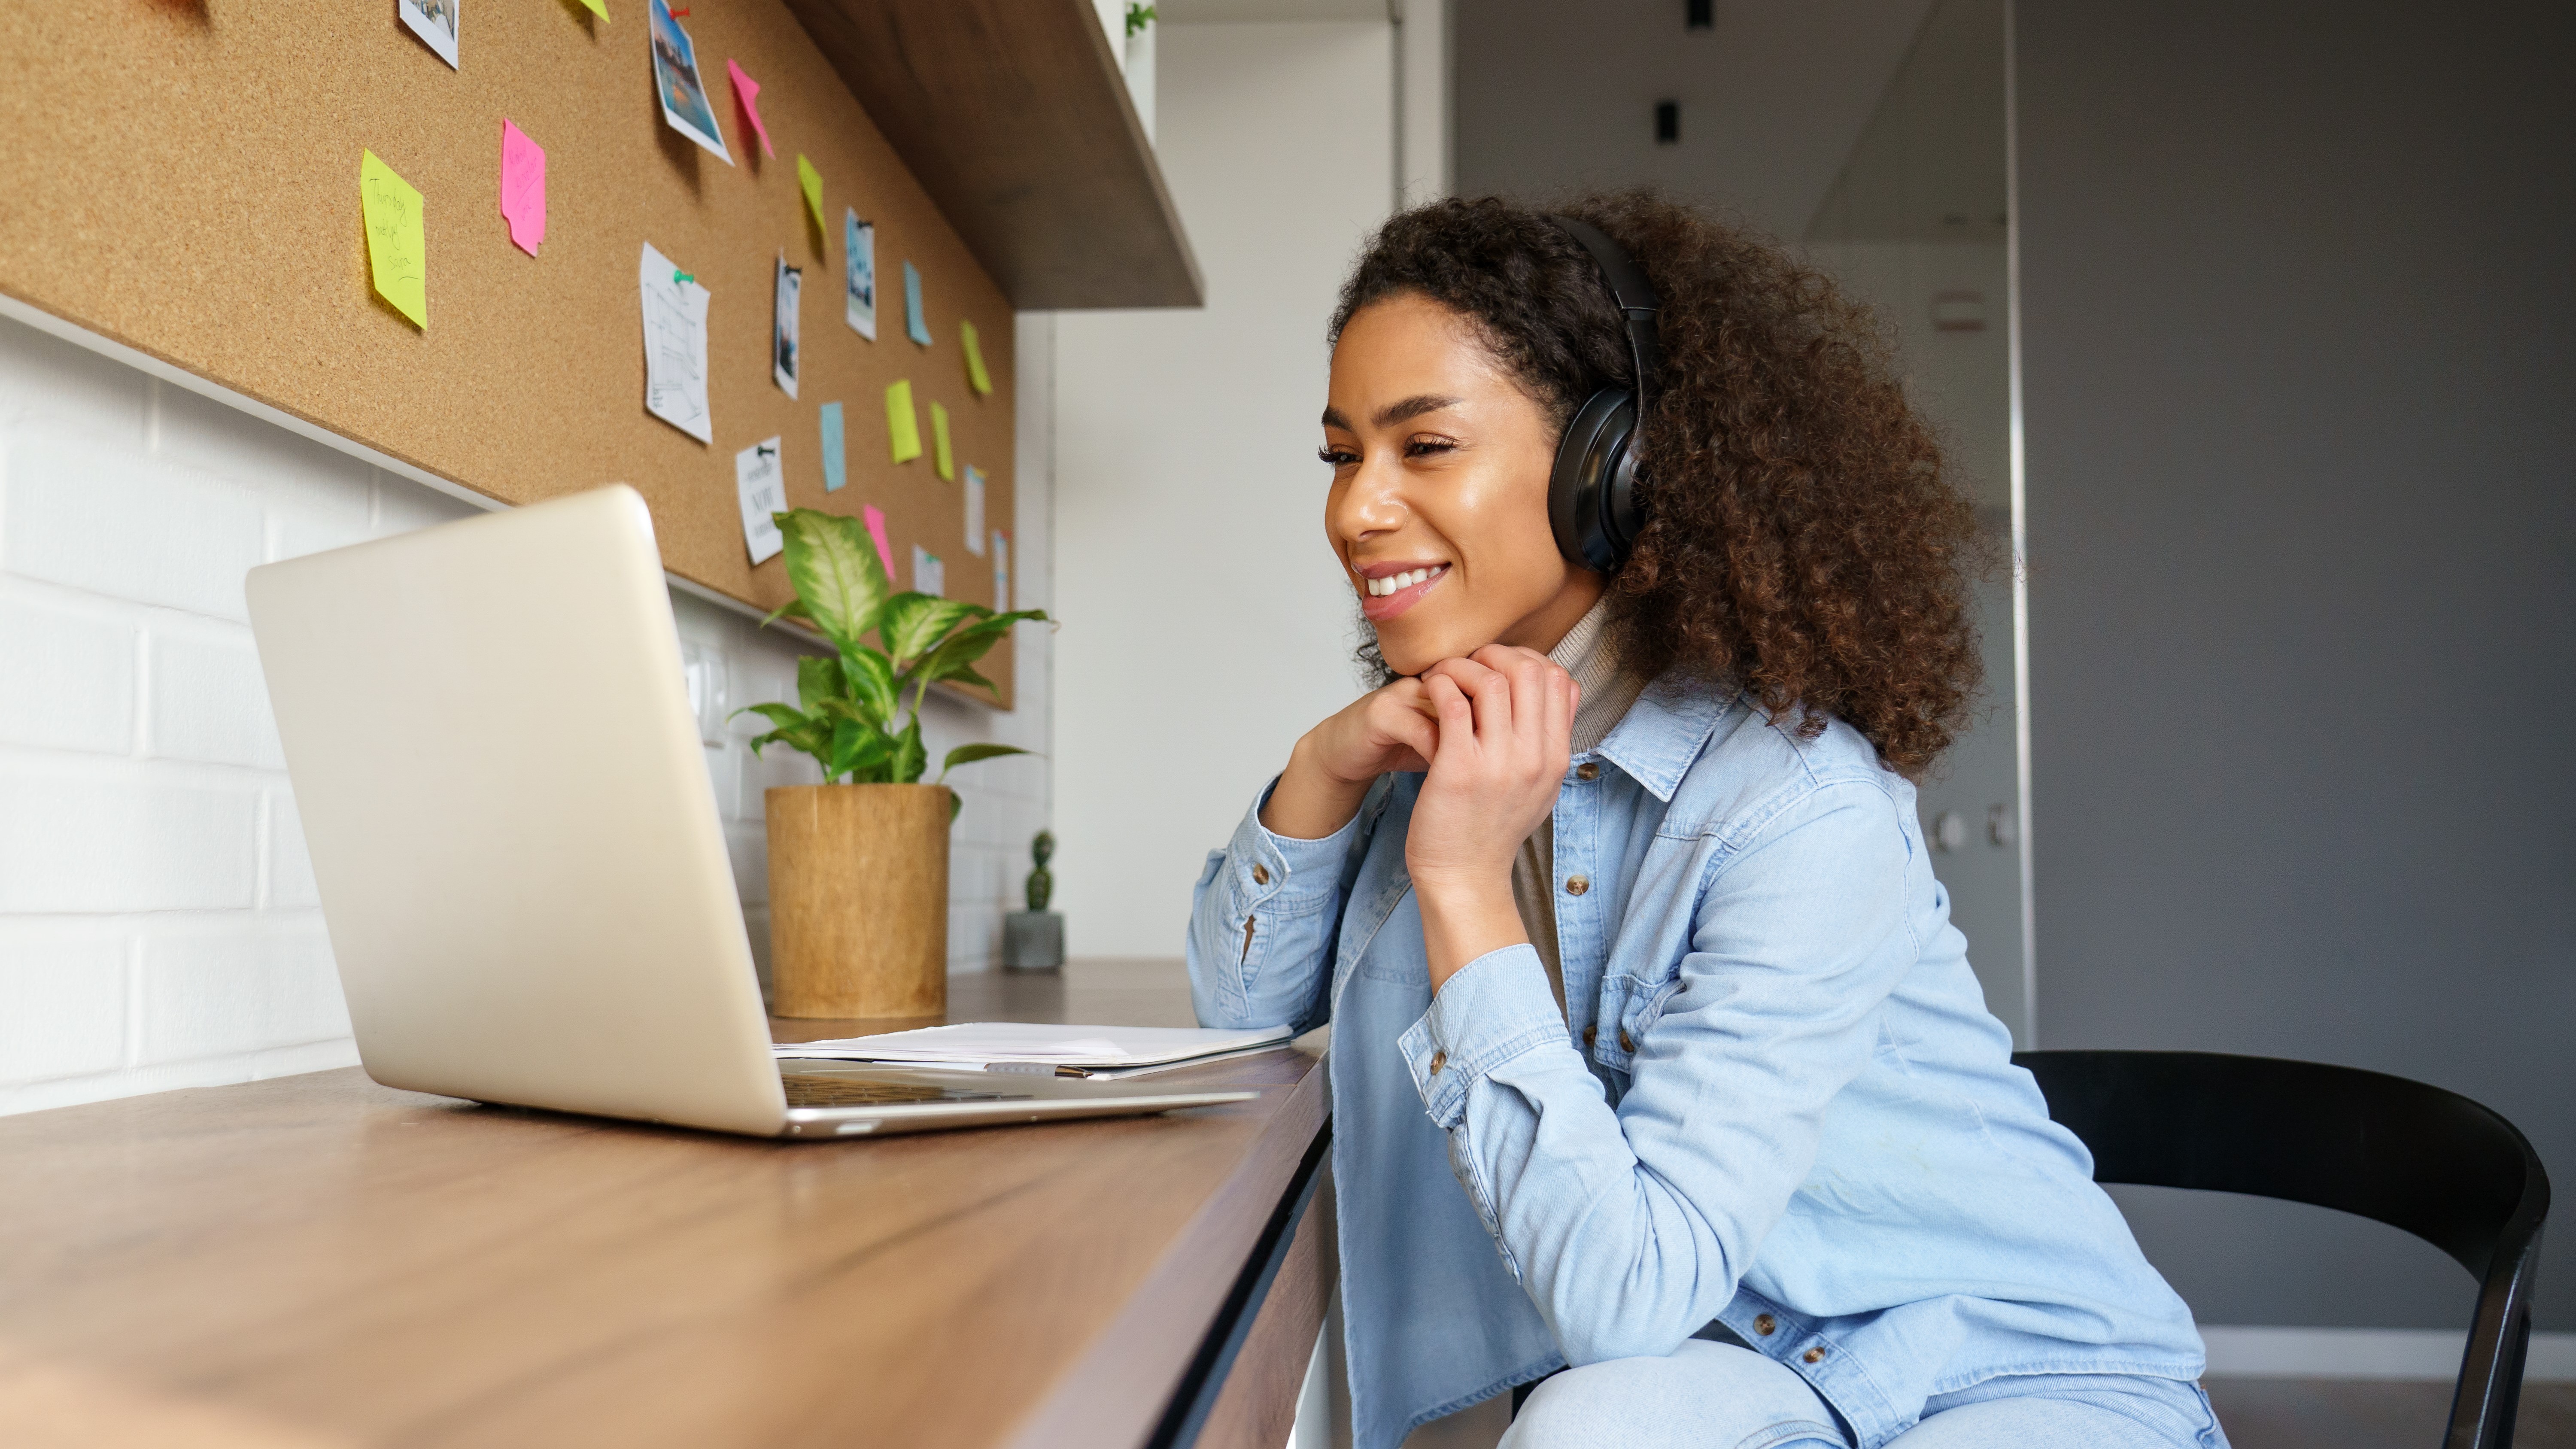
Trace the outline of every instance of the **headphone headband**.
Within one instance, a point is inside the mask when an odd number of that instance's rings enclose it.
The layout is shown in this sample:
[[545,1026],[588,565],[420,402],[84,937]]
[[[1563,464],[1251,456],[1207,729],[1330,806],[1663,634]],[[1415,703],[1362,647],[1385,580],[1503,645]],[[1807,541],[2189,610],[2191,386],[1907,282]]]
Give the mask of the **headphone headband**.
[[1641,417],[1661,358],[1657,329],[1660,301],[1641,269],[1615,242],[1592,225],[1574,218],[1554,215],[1545,218],[1575,240],[1589,253],[1623,318],[1630,344],[1637,406]]
[[1618,245],[1592,225],[1570,217],[1550,216],[1544,218],[1578,242],[1592,258],[1622,316],[1632,356],[1632,387],[1603,387],[1577,409],[1561,436],[1550,482],[1549,508],[1551,527],[1561,552],[1576,563],[1607,574],[1620,566],[1643,526],[1644,509],[1636,443],[1661,357],[1657,329],[1660,302],[1640,267]]

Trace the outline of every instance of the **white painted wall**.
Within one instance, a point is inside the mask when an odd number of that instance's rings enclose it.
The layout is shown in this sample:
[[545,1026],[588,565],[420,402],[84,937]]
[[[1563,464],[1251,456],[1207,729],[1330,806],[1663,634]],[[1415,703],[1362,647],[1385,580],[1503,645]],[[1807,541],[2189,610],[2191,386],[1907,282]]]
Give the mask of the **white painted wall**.
[[[0,1113],[338,1066],[357,1060],[244,610],[241,578],[255,564],[455,519],[473,506],[18,322],[0,319]],[[952,867],[951,969],[979,969],[996,959],[998,912],[1049,806],[1045,760],[999,760],[963,770]],[[747,754],[748,722],[708,757],[757,952],[767,954],[761,788],[816,780],[810,761]],[[794,648],[736,613],[675,593],[679,632],[722,657],[731,703],[793,698]],[[1019,710],[1009,716],[939,701],[925,727],[934,753],[973,737],[1047,748],[1049,637],[1041,626],[1021,626]],[[1018,509],[1020,598],[1043,602],[1050,586],[1045,414],[1025,406]],[[1041,353],[1022,373],[1023,396],[1046,394]]]
[[1159,45],[1160,162],[1207,280],[1205,310],[1061,314],[1057,320],[1056,455],[1059,578],[1058,907],[1068,915],[1068,950],[1074,955],[1180,955],[1192,881],[1301,733],[1358,692],[1350,655],[1358,616],[1322,532],[1327,470],[1315,458],[1328,359],[1323,333],[1340,280],[1369,231],[1386,216],[1395,192],[1395,27],[1386,21],[1178,23],[1167,13]]

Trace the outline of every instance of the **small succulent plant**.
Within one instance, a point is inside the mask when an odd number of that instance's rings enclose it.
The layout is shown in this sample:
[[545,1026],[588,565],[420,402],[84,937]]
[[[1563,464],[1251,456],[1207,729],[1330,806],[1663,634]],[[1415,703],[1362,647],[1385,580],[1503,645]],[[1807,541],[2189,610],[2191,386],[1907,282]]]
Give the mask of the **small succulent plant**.
[[1050,831],[1040,830],[1033,839],[1031,849],[1034,867],[1027,877],[1025,891],[1027,910],[1033,914],[1048,910],[1053,881],[1048,866],[1056,843]]

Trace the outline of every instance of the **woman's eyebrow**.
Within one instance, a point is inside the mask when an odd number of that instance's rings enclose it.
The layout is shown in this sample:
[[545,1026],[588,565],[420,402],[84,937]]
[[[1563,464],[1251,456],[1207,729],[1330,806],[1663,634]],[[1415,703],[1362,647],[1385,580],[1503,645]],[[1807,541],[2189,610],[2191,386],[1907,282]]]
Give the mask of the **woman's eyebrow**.
[[1424,394],[1400,400],[1378,411],[1373,420],[1376,427],[1385,428],[1422,415],[1458,405],[1464,400],[1452,396]]

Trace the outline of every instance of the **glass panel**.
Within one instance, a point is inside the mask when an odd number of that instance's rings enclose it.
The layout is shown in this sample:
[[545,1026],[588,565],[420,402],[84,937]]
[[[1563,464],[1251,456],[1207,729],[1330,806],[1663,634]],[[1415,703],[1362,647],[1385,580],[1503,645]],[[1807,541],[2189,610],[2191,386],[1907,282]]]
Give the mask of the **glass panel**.
[[1987,684],[1978,718],[1918,796],[1924,832],[1989,1004],[2024,1047],[2033,1036],[2023,734],[2021,724],[2019,539],[2021,530],[2014,450],[2015,352],[2012,342],[2007,0],[1943,0],[1935,6],[1804,235],[1809,253],[1892,323],[1913,398],[1944,433],[1949,467],[1976,500],[1981,528],[2013,569],[1979,585]]

